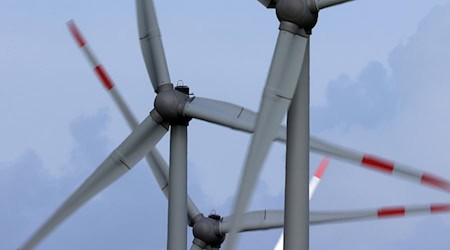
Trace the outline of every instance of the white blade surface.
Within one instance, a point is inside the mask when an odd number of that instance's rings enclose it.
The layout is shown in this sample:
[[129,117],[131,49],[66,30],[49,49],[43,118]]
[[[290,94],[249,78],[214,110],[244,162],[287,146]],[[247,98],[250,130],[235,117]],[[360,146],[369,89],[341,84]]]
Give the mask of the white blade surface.
[[158,86],[166,83],[170,83],[170,78],[165,55],[155,10],[154,5],[152,0],[136,0],[136,5],[138,26],[140,43],[142,52],[148,73],[155,91],[157,90]]
[[[246,160],[238,189],[233,211],[235,223],[239,221],[240,216],[246,210],[264,161],[282,120],[288,109],[296,88],[300,74],[306,49],[308,38],[299,36],[286,31],[280,30],[267,82],[264,91],[256,123],[255,132],[252,137]],[[236,236],[234,229],[228,236],[226,248],[233,250]]]
[[78,209],[91,198],[107,187],[137,164],[164,135],[168,131],[165,127],[155,122],[150,114],[109,156],[100,165],[84,182],[58,209],[19,249],[23,250],[32,249],[38,244],[61,223]]

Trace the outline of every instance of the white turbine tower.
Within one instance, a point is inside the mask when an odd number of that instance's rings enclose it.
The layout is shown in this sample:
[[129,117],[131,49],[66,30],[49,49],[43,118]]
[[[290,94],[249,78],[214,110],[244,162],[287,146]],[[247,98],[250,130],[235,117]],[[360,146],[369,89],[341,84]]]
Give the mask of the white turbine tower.
[[[278,39],[258,114],[238,105],[190,95],[188,86],[173,86],[170,78],[154,7],[152,0],[136,0],[140,44],[146,67],[154,89],[157,94],[152,111],[139,125],[135,119],[104,69],[95,57],[73,22],[69,22],[69,28],[88,59],[93,69],[120,109],[133,131],[97,168],[35,233],[21,246],[22,250],[35,248],[45,237],[89,200],[126,173],[145,157],[159,185],[169,199],[168,216],[167,249],[185,249],[187,245],[187,224],[193,228],[194,239],[191,249],[219,249],[227,236],[227,246],[233,249],[236,239],[236,233],[285,227],[284,249],[309,249],[309,225],[362,219],[381,218],[428,212],[450,212],[450,204],[435,204],[423,206],[385,208],[365,211],[321,212],[310,212],[308,199],[309,151],[313,151],[396,176],[417,182],[450,193],[450,183],[442,178],[418,171],[406,165],[401,165],[339,146],[309,135],[309,36],[317,21],[319,10],[350,0],[260,0],[266,7],[275,8],[280,23]],[[232,214],[226,218],[218,215],[203,216],[187,194],[187,127],[191,119],[197,119],[253,134]],[[285,210],[269,210],[245,212],[264,160],[273,140],[287,144]],[[170,163],[166,163],[154,147],[170,129]],[[288,128],[279,125],[288,110]]]

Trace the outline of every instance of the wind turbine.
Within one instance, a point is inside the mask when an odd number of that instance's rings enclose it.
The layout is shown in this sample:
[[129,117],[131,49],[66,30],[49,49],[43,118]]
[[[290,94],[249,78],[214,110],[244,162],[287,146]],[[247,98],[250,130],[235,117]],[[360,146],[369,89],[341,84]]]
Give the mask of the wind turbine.
[[[297,249],[308,243],[307,239],[299,244],[290,236],[293,232],[302,231],[302,238],[306,238],[309,224],[351,219],[355,218],[355,213],[342,215],[338,213],[314,214],[308,219],[309,210],[304,201],[298,202],[296,198],[287,194],[285,211],[257,211],[244,213],[261,165],[272,140],[285,141],[288,137],[288,170],[301,171],[298,173],[288,174],[289,178],[287,191],[303,192],[307,190],[307,180],[297,187],[308,174],[301,167],[293,168],[292,165],[305,166],[309,149],[332,156],[359,163],[364,166],[405,177],[416,179],[422,183],[448,191],[450,186],[446,180],[413,170],[407,166],[398,166],[389,162],[335,145],[313,137],[309,137],[309,129],[302,115],[296,115],[298,108],[303,115],[308,115],[309,102],[305,105],[295,100],[309,99],[308,85],[308,38],[311,27],[302,27],[290,21],[300,21],[289,19],[281,22],[281,29],[264,96],[259,114],[237,105],[210,99],[190,96],[185,86],[174,88],[170,79],[154,8],[152,1],[137,0],[137,8],[140,40],[146,66],[154,88],[158,95],[155,100],[155,108],[150,114],[110,155],[94,172],[32,236],[20,249],[29,249],[34,247],[58,225],[91,198],[123,175],[144,157],[153,158],[148,160],[161,187],[169,185],[168,249],[184,249],[187,243],[186,223],[193,227],[195,238],[192,248],[197,249],[220,246],[226,234],[231,232],[231,248],[235,232],[284,227],[283,223],[301,215],[301,222],[291,226],[285,224],[287,248],[293,246]],[[226,217],[204,217],[188,199],[186,189],[186,157],[187,124],[193,118],[203,120],[247,132],[255,132],[247,163],[246,171],[243,177],[234,215]],[[314,26],[319,9],[346,1],[287,1],[271,2],[265,1],[266,7],[276,7],[279,15],[289,15],[294,10],[308,16],[308,24]],[[125,115],[131,117],[130,113],[115,90],[106,73],[93,56],[87,53],[89,59],[96,72]],[[168,174],[162,159],[154,149],[155,145],[171,127],[171,152],[170,169]],[[291,107],[287,128],[280,126],[281,120],[290,105]],[[448,205],[434,205],[426,207],[432,211],[448,211]],[[85,41],[79,36],[77,40],[80,46],[84,47]],[[299,122],[304,122],[301,132],[296,129]],[[136,126],[132,119],[128,118],[129,125]],[[299,80],[305,85],[296,86]],[[295,143],[302,143],[301,150]],[[288,3],[295,3],[294,9]],[[291,207],[301,207],[293,211]],[[359,214],[356,218],[366,217]],[[299,91],[294,96],[294,90]],[[293,104],[289,105],[292,98]]]

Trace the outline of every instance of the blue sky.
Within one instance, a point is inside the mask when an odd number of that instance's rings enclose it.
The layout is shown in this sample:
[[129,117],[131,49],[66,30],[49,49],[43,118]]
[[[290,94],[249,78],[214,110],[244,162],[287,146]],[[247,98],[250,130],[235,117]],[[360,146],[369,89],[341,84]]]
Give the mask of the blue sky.
[[[0,45],[0,112],[4,115],[0,125],[2,156],[0,160],[0,217],[1,249],[14,249],[30,235],[126,136],[130,131],[116,108],[102,88],[66,28],[66,20],[75,19],[97,56],[107,69],[130,106],[141,121],[153,106],[154,94],[143,63],[138,40],[134,5],[128,2],[92,1],[47,1],[38,2],[4,1],[0,3],[1,34]],[[311,128],[313,134],[333,142],[396,160],[450,178],[450,161],[447,150],[450,146],[450,100],[450,70],[450,2],[441,0],[417,1],[362,0],[322,11],[312,37],[311,66]],[[278,25],[273,11],[266,10],[256,1],[201,1],[196,2],[176,1],[155,1],[172,81],[183,80],[196,95],[223,100],[257,109],[275,43]],[[145,163],[140,165],[90,202],[62,225],[41,245],[41,249],[165,249],[167,203]],[[228,215],[248,142],[248,135],[199,121],[192,121],[189,133],[189,193],[202,211],[207,214],[213,210],[222,215]],[[388,221],[376,221],[311,227],[311,249],[447,249],[450,245],[446,232],[450,229],[449,215],[440,215]],[[413,204],[449,201],[449,197],[436,191],[333,160],[311,204],[311,208],[320,210],[366,208],[388,205]],[[284,150],[282,145],[274,144],[252,203],[252,208],[281,208],[283,203]],[[243,234],[241,249],[272,249],[280,230],[264,232]],[[168,136],[157,147],[168,156]],[[322,156],[311,155],[311,169],[315,168]]]

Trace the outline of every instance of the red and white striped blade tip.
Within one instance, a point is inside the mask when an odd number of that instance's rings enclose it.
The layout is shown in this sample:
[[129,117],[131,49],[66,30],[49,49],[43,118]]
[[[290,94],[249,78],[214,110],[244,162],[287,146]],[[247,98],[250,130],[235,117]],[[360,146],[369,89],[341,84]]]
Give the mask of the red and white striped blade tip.
[[113,82],[104,68],[97,59],[94,54],[91,50],[87,45],[87,43],[80,31],[73,20],[71,20],[67,22],[68,27],[76,42],[80,48],[84,53],[91,65],[91,66],[104,87],[108,90],[110,90],[115,87]]
[[377,210],[377,214],[378,218],[395,217],[399,217],[407,215],[409,211],[413,213],[416,212],[427,212],[427,211],[432,214],[437,213],[439,213],[450,212],[450,204],[430,204],[432,205],[421,207],[413,207],[403,206],[391,207],[381,208]]
[[421,183],[427,185],[443,190],[450,193],[450,182],[449,182],[443,178],[425,172],[421,172],[407,168],[399,166],[393,162],[388,161],[383,159],[368,155],[364,155],[361,161],[361,165],[378,170],[384,172],[392,174],[393,173],[397,173],[405,175],[417,180]]
[[67,22],[67,24],[71,33],[79,46],[79,47],[83,47],[86,43],[84,38],[79,30],[76,25],[74,21],[75,20],[71,20]]
[[328,157],[324,157],[324,158],[319,165],[319,166],[314,175],[316,177],[320,179],[321,179],[323,175],[326,170],[327,166],[328,166],[330,161]]

